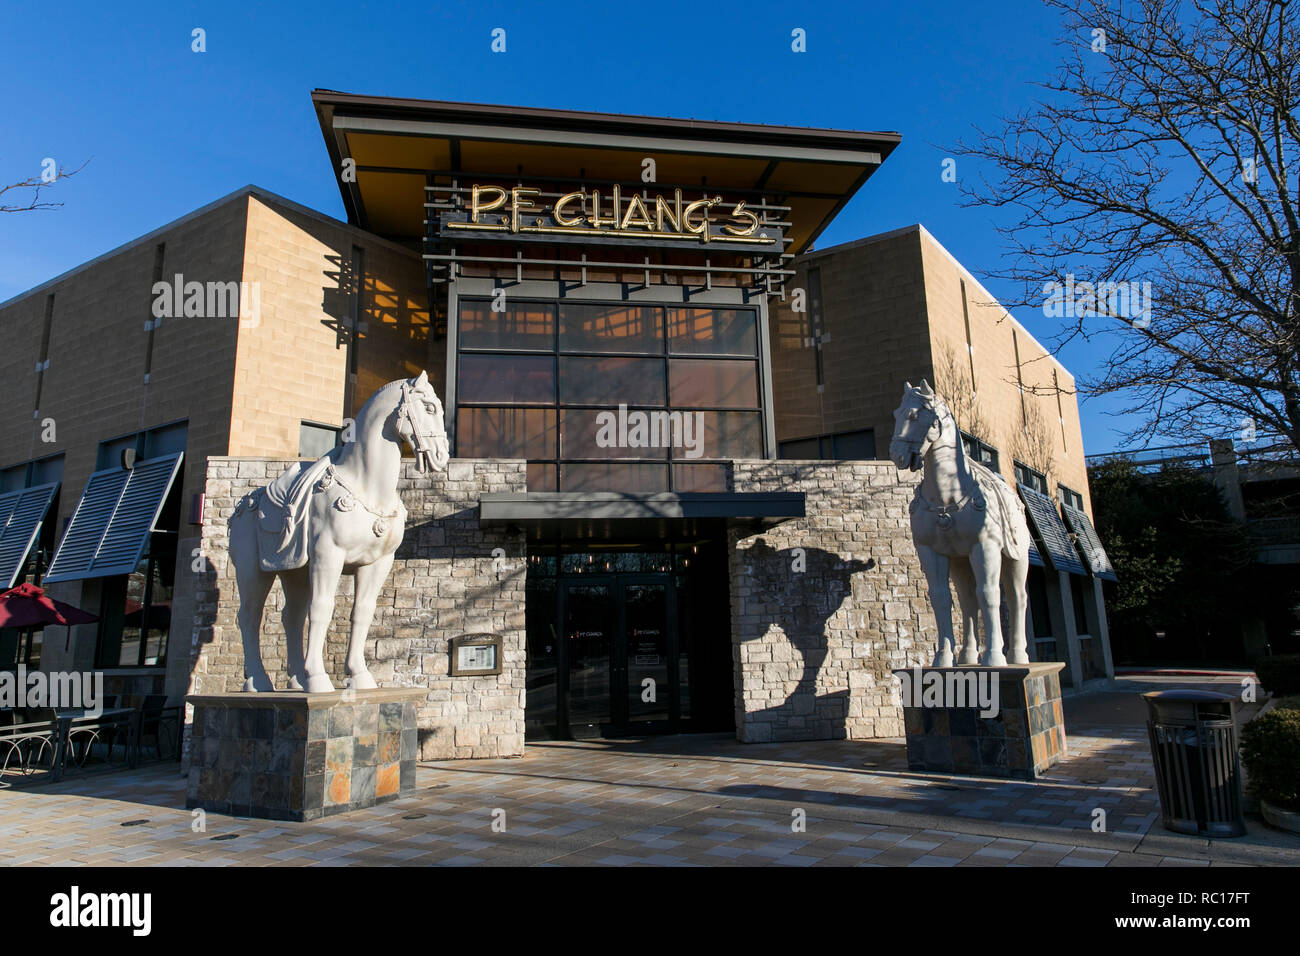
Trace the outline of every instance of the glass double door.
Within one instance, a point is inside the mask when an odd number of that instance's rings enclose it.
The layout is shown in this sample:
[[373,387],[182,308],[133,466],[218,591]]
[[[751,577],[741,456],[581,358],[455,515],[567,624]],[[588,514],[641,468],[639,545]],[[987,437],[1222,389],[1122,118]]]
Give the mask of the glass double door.
[[565,705],[558,716],[573,737],[605,736],[631,733],[676,731],[681,712],[678,690],[681,677],[677,644],[675,594],[671,575],[585,575],[580,579],[559,580],[559,618],[562,624],[561,699]]

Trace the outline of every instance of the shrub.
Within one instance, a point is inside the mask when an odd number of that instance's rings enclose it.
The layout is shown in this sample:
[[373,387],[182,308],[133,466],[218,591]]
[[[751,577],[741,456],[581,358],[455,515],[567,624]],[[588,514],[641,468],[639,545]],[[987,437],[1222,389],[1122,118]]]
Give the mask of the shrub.
[[1252,792],[1270,804],[1285,810],[1300,811],[1300,710],[1274,709],[1245,724],[1241,736],[1241,751]]
[[1286,654],[1261,657],[1255,662],[1255,670],[1261,684],[1270,694],[1277,696],[1300,694],[1300,654]]

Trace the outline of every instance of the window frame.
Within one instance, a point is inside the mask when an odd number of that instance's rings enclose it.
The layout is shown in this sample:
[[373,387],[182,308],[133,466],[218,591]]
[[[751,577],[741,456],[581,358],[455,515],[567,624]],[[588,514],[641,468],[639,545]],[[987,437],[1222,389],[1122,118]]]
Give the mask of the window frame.
[[[1013,460],[1014,474],[1017,483],[1050,498],[1050,486],[1047,481],[1047,476],[1017,460]],[[1028,481],[1022,480],[1022,474],[1029,476],[1038,481]]]
[[[967,458],[978,462],[996,473],[1000,473],[1000,455],[998,449],[967,432],[959,430],[959,435],[963,445],[963,453]],[[982,454],[987,452],[991,457],[991,461],[986,461]],[[974,454],[971,448],[972,444],[974,448]]]
[[[705,465],[719,469],[733,459],[724,457],[679,458],[680,449],[666,448],[664,458],[624,457],[566,457],[563,436],[564,411],[572,410],[614,411],[617,404],[561,401],[561,365],[564,358],[601,359],[621,358],[653,360],[661,363],[664,392],[662,404],[642,403],[628,405],[629,411],[636,410],[752,416],[757,442],[756,456],[763,457],[766,452],[766,412],[764,407],[762,313],[758,306],[730,304],[686,304],[678,302],[632,303],[608,299],[554,300],[531,296],[511,298],[511,304],[547,307],[551,312],[551,349],[463,345],[458,334],[454,359],[458,379],[455,397],[456,457],[462,457],[460,409],[525,409],[552,410],[555,415],[555,457],[543,458],[525,457],[528,468],[540,471],[550,465],[548,490],[557,491],[564,483],[565,465],[641,465],[662,463],[666,465],[666,491],[679,491],[678,468]],[[522,405],[502,402],[466,401],[462,399],[459,377],[462,357],[478,355],[549,357],[553,358],[552,401]],[[594,350],[579,348],[561,348],[562,312],[564,305],[656,310],[659,314],[658,351]],[[752,367],[755,394],[753,406],[720,405],[672,406],[672,363],[728,361]],[[676,309],[748,313],[752,319],[752,354],[697,351],[673,351],[670,311]],[[490,295],[470,294],[457,298],[455,319],[459,330],[462,310],[467,306],[480,307],[493,301]]]

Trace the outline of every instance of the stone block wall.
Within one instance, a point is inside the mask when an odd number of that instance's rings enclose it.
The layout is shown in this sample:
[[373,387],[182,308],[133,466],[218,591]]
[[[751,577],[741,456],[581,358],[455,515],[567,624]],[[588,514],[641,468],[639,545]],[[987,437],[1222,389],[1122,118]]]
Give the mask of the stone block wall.
[[[525,570],[523,533],[479,528],[477,501],[487,492],[524,492],[526,484],[525,462],[510,460],[453,460],[445,473],[419,475],[412,462],[405,464],[398,490],[408,511],[405,538],[378,601],[365,653],[380,686],[417,686],[429,691],[418,709],[420,759],[517,756],[523,753],[525,689]],[[277,477],[293,460],[211,457],[208,464],[202,547],[208,568],[199,584],[191,656],[191,693],[214,694],[239,691],[243,682],[242,644],[235,617],[238,605],[233,568],[227,560],[228,520],[240,498]],[[482,677],[449,677],[449,644],[451,637],[480,631],[502,635],[502,674]],[[277,582],[268,600],[262,627],[262,659],[277,688],[286,686],[286,641],[280,618],[284,595]],[[354,579],[343,576],[325,650],[326,666],[336,686],[342,688]]]
[[732,642],[737,677],[736,724],[741,742],[899,737],[905,732],[892,670],[931,663],[938,637],[924,577],[911,540],[908,508],[918,476],[901,473],[889,462],[748,461],[734,461],[734,491],[803,491],[806,496],[806,516],[759,532],[733,528],[730,533]]

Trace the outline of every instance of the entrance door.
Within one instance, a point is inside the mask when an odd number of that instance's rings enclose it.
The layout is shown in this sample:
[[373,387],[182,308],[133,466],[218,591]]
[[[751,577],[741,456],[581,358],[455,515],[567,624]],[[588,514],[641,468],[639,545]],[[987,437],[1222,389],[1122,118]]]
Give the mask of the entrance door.
[[578,582],[574,581],[562,582],[562,602],[564,649],[567,653],[567,720],[574,737],[602,736],[614,720],[611,693],[615,675],[615,632],[617,624],[614,601],[616,583],[612,578]]
[[675,730],[680,714],[674,592],[670,575],[602,576],[560,581],[563,645],[561,666],[568,686],[559,688],[566,705],[560,718],[574,738]]
[[676,619],[669,611],[673,590],[668,579],[621,579],[622,634],[624,651],[622,674],[616,681],[624,689],[626,708],[622,716],[631,732],[667,731],[679,715],[675,631],[669,624]]

